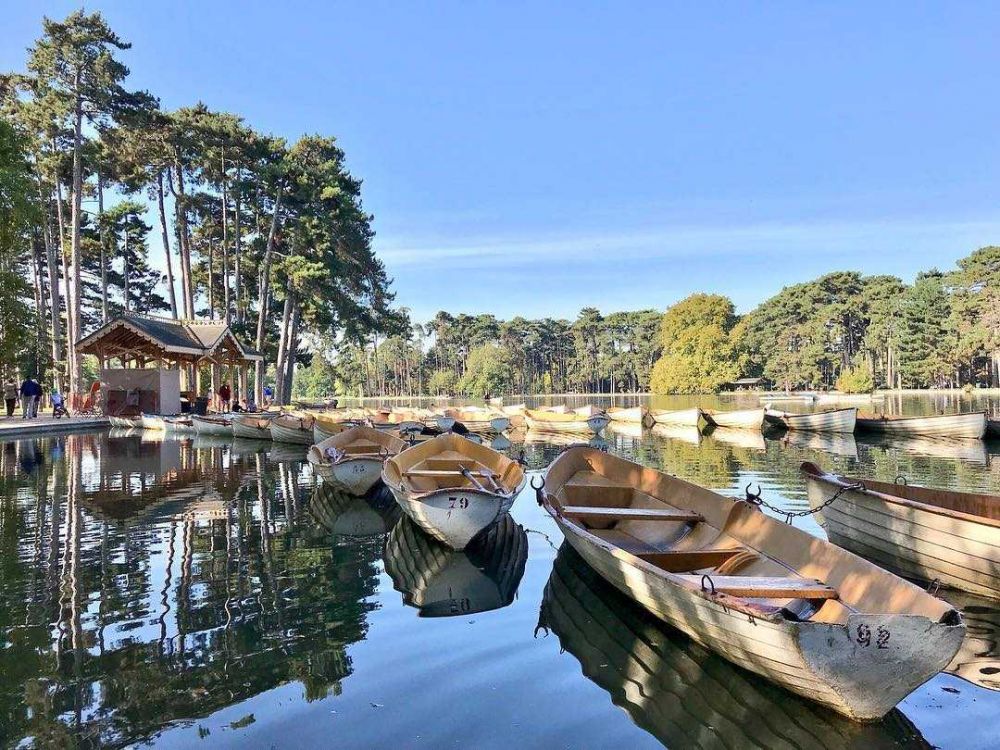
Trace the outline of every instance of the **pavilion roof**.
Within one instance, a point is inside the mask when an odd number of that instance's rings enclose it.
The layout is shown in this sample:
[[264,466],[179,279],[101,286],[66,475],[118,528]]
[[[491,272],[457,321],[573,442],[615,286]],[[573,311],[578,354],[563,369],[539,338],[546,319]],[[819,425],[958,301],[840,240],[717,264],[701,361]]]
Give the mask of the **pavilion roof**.
[[224,321],[162,318],[131,313],[115,318],[77,342],[77,351],[111,357],[123,354],[183,361],[195,361],[224,354],[239,360],[260,360],[263,355],[243,345]]

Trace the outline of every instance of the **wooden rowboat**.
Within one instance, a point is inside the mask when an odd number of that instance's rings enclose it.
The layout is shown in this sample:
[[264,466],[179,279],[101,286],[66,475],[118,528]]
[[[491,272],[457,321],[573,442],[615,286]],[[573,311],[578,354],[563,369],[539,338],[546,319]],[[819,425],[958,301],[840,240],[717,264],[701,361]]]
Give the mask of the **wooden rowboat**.
[[384,461],[406,449],[407,443],[394,435],[366,426],[353,426],[318,444],[310,446],[308,460],[316,472],[326,481],[345,492],[358,496],[366,494],[381,478]]
[[191,420],[196,433],[200,435],[233,436],[232,421],[228,418],[218,416],[196,415],[192,415]]
[[859,724],[792,694],[719,657],[653,617],[597,575],[568,544],[561,545],[546,584],[537,627],[559,638],[560,651],[578,659],[584,676],[606,691],[614,704],[628,713],[633,722],[669,748],[764,750],[838,750],[906,747],[921,750],[932,748],[898,708],[878,722]]
[[525,530],[506,513],[499,521],[460,552],[451,549],[425,533],[409,518],[403,518],[393,529],[385,545],[384,563],[386,572],[392,579],[394,588],[402,594],[404,603],[419,610],[420,617],[438,617],[461,616],[504,608],[513,602],[525,569],[528,550],[528,539]]
[[821,521],[831,541],[901,574],[984,596],[1000,598],[1000,497],[933,489],[864,479],[859,487],[857,480],[826,473],[814,464],[806,462],[800,467],[807,479],[809,501],[815,506],[835,492],[842,491],[839,499],[822,510]]
[[180,433],[190,433],[194,432],[193,424],[190,416],[185,415],[163,417],[166,431]]
[[235,417],[232,422],[232,429],[235,437],[259,440],[271,440],[272,438],[270,429],[271,417],[263,417],[252,415]]
[[655,410],[650,412],[652,418],[656,424],[661,424],[692,427],[698,427],[702,417],[702,412],[700,408],[696,408],[681,410]]
[[302,445],[313,445],[313,425],[316,419],[311,416],[299,416],[291,414],[283,414],[271,420],[270,429],[272,440],[278,442]]
[[653,420],[648,408],[643,406],[628,408],[608,408],[607,413],[613,422],[619,422],[639,425],[647,427],[653,425]]
[[533,410],[529,409],[525,411],[526,426],[530,429],[548,431],[561,431],[579,433],[599,433],[610,423],[610,419],[605,413],[601,412],[591,414],[586,411],[559,412],[547,410]]
[[958,438],[981,439],[985,436],[987,428],[986,412],[972,412],[970,413],[911,417],[858,414],[856,427],[858,431],[884,434],[908,436],[922,436],[940,438]]
[[442,418],[437,419],[437,425],[446,430],[453,429],[455,422],[461,422],[469,431],[479,434],[501,433],[510,428],[511,422],[507,415],[490,410],[458,409],[446,409]]
[[383,480],[390,489],[403,509],[424,531],[456,550],[462,550],[479,534],[496,522],[510,508],[526,481],[523,467],[512,459],[454,433],[448,433],[409,448],[386,462],[383,469]]
[[765,411],[762,407],[758,409],[726,411],[702,410],[706,422],[714,426],[735,429],[751,429],[760,431],[764,424]]
[[525,413],[527,408],[525,404],[520,404],[501,406],[502,413],[506,415],[510,421],[511,427],[516,429],[526,427]]
[[134,429],[141,426],[141,417],[115,416],[109,416],[108,418],[111,426],[116,428],[125,429]]
[[327,415],[317,414],[313,426],[313,442],[317,444],[341,432],[348,427],[359,422],[353,422],[347,421],[341,416],[332,417]]
[[165,431],[166,427],[163,416],[143,413],[140,417],[140,422],[143,429],[157,431]]
[[661,619],[730,660],[795,692],[856,720],[874,720],[888,713],[900,700],[951,662],[966,632],[959,611],[920,588],[832,544],[764,514],[755,505],[726,498],[701,487],[609,454],[582,447],[566,451],[551,464],[539,500],[558,523],[568,543],[606,580]]
[[765,419],[767,423],[790,430],[800,430],[820,432],[849,433],[854,433],[858,410],[855,406],[850,408],[831,410],[812,413],[791,413],[765,408]]

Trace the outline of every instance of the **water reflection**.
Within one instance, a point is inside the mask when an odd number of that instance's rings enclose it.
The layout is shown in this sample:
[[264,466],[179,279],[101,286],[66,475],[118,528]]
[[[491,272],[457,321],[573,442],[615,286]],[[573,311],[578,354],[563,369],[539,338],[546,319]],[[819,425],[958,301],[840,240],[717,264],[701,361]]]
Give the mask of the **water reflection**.
[[559,550],[543,596],[538,627],[551,630],[559,639],[560,646],[579,660],[584,675],[608,692],[613,703],[625,710],[636,724],[670,748],[851,748],[929,747],[918,731],[897,709],[875,724],[859,725],[798,697],[736,667],[661,624],[602,580],[566,543]]
[[418,609],[422,617],[443,617],[467,615],[506,607],[513,601],[525,569],[528,552],[527,533],[508,514],[461,552],[454,551],[430,537],[407,517],[402,518],[392,530],[385,548],[385,569],[392,579],[395,588],[403,594],[404,603]]
[[[381,544],[315,545],[313,525],[301,522],[298,496],[302,467],[281,465],[278,472],[266,471],[262,454],[238,455],[225,446],[195,447],[192,441],[149,441],[138,435],[111,436],[81,435],[6,444],[0,455],[2,554],[4,585],[0,594],[0,624],[3,628],[0,740],[5,746],[25,736],[44,746],[120,744],[148,737],[176,719],[199,717],[290,680],[301,682],[307,701],[336,692],[353,669],[344,647],[365,637],[367,599],[375,592]],[[45,471],[22,472],[25,457]]]
[[945,670],[980,687],[1000,692],[1000,602],[980,597],[966,592],[942,591],[941,596],[961,610],[967,629],[967,634],[957,655]]
[[352,537],[360,537],[386,534],[394,527],[403,513],[391,493],[380,483],[367,496],[361,497],[341,491],[328,482],[319,482],[313,491],[308,510],[316,521],[333,534]]

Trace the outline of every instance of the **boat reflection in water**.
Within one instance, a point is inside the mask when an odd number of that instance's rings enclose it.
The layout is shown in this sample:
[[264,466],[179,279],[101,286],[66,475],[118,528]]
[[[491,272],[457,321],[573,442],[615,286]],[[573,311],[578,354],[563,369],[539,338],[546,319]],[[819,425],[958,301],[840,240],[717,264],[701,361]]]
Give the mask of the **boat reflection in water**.
[[945,671],[983,688],[1000,692],[1000,601],[992,600],[964,592],[942,590],[940,596],[961,610],[967,629],[966,636],[957,654]]
[[930,748],[912,723],[896,708],[880,721],[870,724],[858,724],[783,690],[696,645],[680,633],[662,625],[604,581],[565,543],[559,550],[543,596],[538,627],[557,635],[561,647],[578,659],[586,676],[609,693],[614,704],[625,710],[635,723],[670,748],[861,748]]
[[916,456],[932,458],[951,459],[978,465],[986,465],[988,461],[987,442],[977,439],[936,439],[929,437],[882,436],[878,435],[858,435],[857,442],[871,450],[894,455],[901,452]]
[[315,486],[309,506],[309,512],[318,523],[334,534],[352,537],[362,537],[386,534],[394,527],[401,517],[402,512],[389,490],[382,485],[378,485],[361,498],[338,489],[328,482],[320,482]]
[[714,440],[733,447],[761,451],[766,450],[766,441],[763,434],[760,430],[738,429],[734,428],[710,426],[705,430],[704,434]]
[[674,441],[682,442],[694,445],[700,444],[702,438],[702,434],[699,428],[695,426],[672,425],[656,423],[651,429],[651,432],[658,437]]
[[423,532],[415,523],[405,516],[393,528],[386,545],[384,557],[385,568],[398,592],[402,592],[404,603],[418,609],[421,617],[442,617],[466,615],[503,608],[512,603],[525,569],[528,551],[527,533],[507,514],[462,551],[454,551]]
[[804,431],[790,430],[781,437],[782,445],[797,449],[854,459],[858,459],[858,446],[854,435],[849,433]]

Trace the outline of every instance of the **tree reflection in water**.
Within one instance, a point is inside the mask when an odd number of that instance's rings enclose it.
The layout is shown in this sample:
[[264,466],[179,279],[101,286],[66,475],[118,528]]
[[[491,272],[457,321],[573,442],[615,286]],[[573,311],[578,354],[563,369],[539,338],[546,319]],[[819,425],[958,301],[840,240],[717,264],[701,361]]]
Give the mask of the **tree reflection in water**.
[[347,541],[321,533],[302,508],[313,481],[296,461],[271,462],[262,448],[236,452],[229,445],[169,439],[149,433],[112,433],[6,443],[0,457],[0,539],[0,628],[5,642],[0,654],[0,743],[7,745],[29,736],[40,746],[119,744],[149,737],[172,721],[196,718],[290,681],[301,682],[307,701],[337,692],[352,668],[345,646],[364,638],[382,547],[381,539]]

